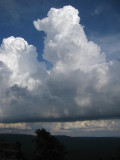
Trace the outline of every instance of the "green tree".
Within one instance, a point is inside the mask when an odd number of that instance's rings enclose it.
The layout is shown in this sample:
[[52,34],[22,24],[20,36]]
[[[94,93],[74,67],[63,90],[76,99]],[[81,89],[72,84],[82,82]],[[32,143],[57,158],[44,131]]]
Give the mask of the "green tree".
[[65,158],[65,154],[66,154],[64,145],[60,143],[58,139],[54,136],[53,136],[48,132],[44,129],[39,129],[35,131],[36,135],[36,138],[33,140],[36,144],[35,156],[34,160],[64,160]]

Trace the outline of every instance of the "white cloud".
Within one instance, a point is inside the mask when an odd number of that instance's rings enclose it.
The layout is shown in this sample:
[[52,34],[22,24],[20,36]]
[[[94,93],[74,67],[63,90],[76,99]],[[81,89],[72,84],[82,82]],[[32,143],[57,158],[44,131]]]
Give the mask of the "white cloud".
[[41,68],[45,69],[44,65],[43,65],[37,61],[37,56],[36,49],[34,46],[30,45],[22,38],[8,37],[10,38],[3,39],[3,42],[0,49],[0,60],[8,69],[11,73],[11,75],[9,81],[9,86],[12,86],[16,84],[22,87],[27,87],[30,89],[31,89],[36,85],[41,83],[41,81],[42,77],[38,79],[37,76],[35,79],[34,74],[34,73],[36,74],[39,69],[39,74],[41,74],[40,72]]
[[69,70],[82,69],[102,62],[105,61],[105,56],[103,53],[99,53],[101,52],[99,46],[98,46],[94,43],[91,40],[89,43],[84,32],[83,27],[83,26],[79,24],[80,19],[78,15],[78,11],[74,8],[70,6],[66,6],[61,9],[51,9],[48,14],[48,17],[41,20],[39,19],[36,21],[34,21],[34,24],[37,30],[41,31],[42,30],[46,32],[47,36],[45,40],[45,44],[43,57],[52,63],[56,69],[67,70]]
[[106,57],[107,61],[114,60],[112,59],[116,60],[120,60],[120,47],[119,43],[120,39],[120,34],[113,34],[115,35],[111,34],[113,35],[103,36],[102,37],[99,35],[91,35],[89,38],[98,44],[101,48],[101,49],[105,51],[106,55]]
[[34,21],[34,25],[37,30],[41,31],[43,30],[46,34],[44,45],[44,49],[43,58],[51,63],[53,67],[48,71],[45,64],[37,60],[37,53],[35,47],[29,44],[22,38],[11,37],[4,39],[0,49],[0,70],[1,74],[0,80],[2,84],[0,88],[4,91],[0,93],[0,115],[1,113],[0,121],[64,121],[68,121],[88,119],[110,118],[119,117],[120,115],[120,81],[119,83],[120,75],[119,66],[120,68],[120,62],[116,61],[111,61],[107,62],[105,54],[101,50],[99,46],[92,41],[88,41],[83,27],[80,23],[80,18],[78,15],[78,10],[71,6],[66,6],[60,9],[50,9],[47,17],[41,20]]

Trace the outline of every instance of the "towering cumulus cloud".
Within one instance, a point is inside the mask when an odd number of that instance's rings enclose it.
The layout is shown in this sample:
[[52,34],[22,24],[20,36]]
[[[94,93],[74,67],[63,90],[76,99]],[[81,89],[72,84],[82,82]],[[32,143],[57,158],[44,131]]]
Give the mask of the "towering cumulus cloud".
[[39,74],[40,72],[40,66],[41,64],[37,61],[37,57],[36,48],[33,46],[28,44],[23,38],[18,38],[10,37],[8,38],[3,40],[3,42],[0,49],[0,60],[8,69],[11,74],[11,75],[9,78],[9,86],[17,85],[21,87],[28,87],[28,89],[30,89],[34,88],[34,84],[35,86],[38,82],[40,84],[41,79],[37,79],[34,77],[34,73],[36,74],[39,69]]
[[106,61],[105,53],[103,53],[98,45],[91,41],[88,41],[84,31],[84,27],[80,23],[80,18],[76,9],[71,6],[66,6],[60,9],[51,8],[46,18],[32,22],[38,31],[44,31],[46,35],[44,43],[44,49],[43,58],[49,62],[53,67],[47,70],[45,62],[44,63],[37,60],[37,55],[35,47],[27,43],[24,39],[11,37],[4,39],[0,49],[0,80],[1,84],[0,89],[0,121],[66,121],[92,119],[120,118],[120,73],[119,69],[120,65],[120,61]]

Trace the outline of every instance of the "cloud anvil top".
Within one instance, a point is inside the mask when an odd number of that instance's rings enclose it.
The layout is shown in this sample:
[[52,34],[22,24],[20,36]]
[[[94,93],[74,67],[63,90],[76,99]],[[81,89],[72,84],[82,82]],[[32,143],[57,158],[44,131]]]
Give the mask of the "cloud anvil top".
[[[44,31],[46,35],[44,41],[44,45],[43,58],[45,61],[38,60],[38,54],[35,46],[29,45],[27,41],[20,37],[15,37],[13,36],[3,39],[0,49],[0,118],[0,122],[12,122],[51,121],[70,121],[100,119],[107,119],[120,118],[120,69],[120,62],[116,60],[106,60],[106,55],[97,44],[92,41],[89,41],[84,31],[84,27],[80,23],[79,11],[70,5],[59,9],[51,8],[46,17],[47,18],[39,19],[33,22],[35,28],[39,31]],[[51,69],[46,66],[47,62],[51,64]]]

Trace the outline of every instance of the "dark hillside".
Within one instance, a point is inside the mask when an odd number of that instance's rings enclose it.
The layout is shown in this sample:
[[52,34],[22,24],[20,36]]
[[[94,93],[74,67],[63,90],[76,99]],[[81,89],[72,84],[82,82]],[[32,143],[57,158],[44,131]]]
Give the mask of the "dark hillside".
[[[98,160],[102,158],[102,160],[110,160],[115,159],[113,160],[118,160],[120,153],[120,138],[109,138],[103,137],[99,138],[93,137],[76,137],[60,136],[56,136],[65,146],[68,152],[67,157],[68,160],[79,160],[77,159],[83,160],[87,160],[91,159],[94,160]],[[32,142],[35,136],[27,135],[21,135],[5,134],[1,134],[0,137],[0,139],[4,139],[11,142],[20,141],[22,145],[22,150],[24,154],[25,159],[28,160],[32,160],[33,158],[35,146]]]
[[119,157],[120,157],[120,138],[108,137],[66,137],[62,136],[64,137],[58,137],[59,140],[66,146],[69,153],[68,158],[69,156],[69,160],[75,160],[79,159],[88,160],[90,159],[95,160],[103,158],[101,159],[103,160],[110,160],[114,159],[115,160]]
[[8,142],[14,142],[18,141],[22,144],[21,148],[22,148],[23,155],[24,153],[25,160],[32,160],[33,158],[33,153],[35,146],[32,142],[32,141],[34,138],[34,136],[28,135],[24,135],[20,134],[22,135],[16,134],[0,134],[0,139],[3,139]]

